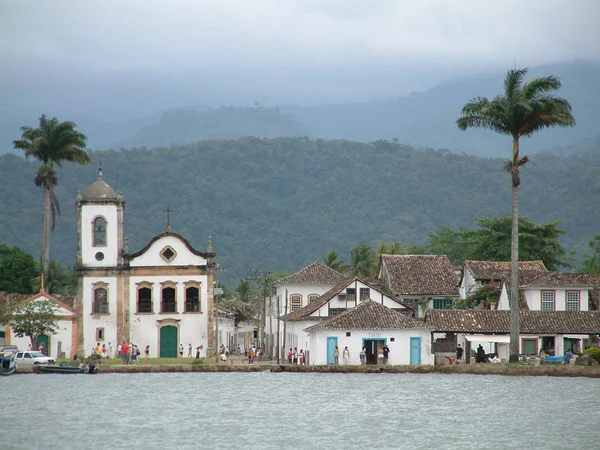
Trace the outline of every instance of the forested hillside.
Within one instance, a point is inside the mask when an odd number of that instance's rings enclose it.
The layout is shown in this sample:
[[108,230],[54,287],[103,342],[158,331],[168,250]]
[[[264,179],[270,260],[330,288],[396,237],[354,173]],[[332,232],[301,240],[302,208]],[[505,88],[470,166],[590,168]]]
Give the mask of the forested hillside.
[[292,116],[288,114],[282,114],[277,108],[265,108],[259,107],[247,108],[222,106],[218,108],[208,108],[199,110],[191,109],[183,109],[168,111],[163,114],[157,122],[139,129],[134,136],[120,144],[126,147],[158,147],[182,144],[215,138],[229,139],[247,136],[264,137],[276,137],[309,136],[309,130]]
[[[96,162],[101,158],[105,180],[115,189],[123,192],[126,200],[125,227],[132,251],[138,250],[166,226],[164,210],[168,204],[173,210],[171,221],[174,230],[186,236],[194,246],[205,249],[208,235],[212,235],[220,262],[228,268],[227,278],[241,277],[251,267],[292,271],[336,248],[344,255],[356,244],[399,241],[409,244],[425,244],[430,232],[440,225],[474,227],[474,217],[495,217],[510,212],[510,182],[503,168],[504,160],[454,154],[447,151],[421,150],[385,141],[369,144],[349,141],[300,138],[259,139],[245,138],[236,140],[211,140],[183,146],[153,150],[140,149],[94,152],[92,156]],[[563,242],[569,250],[583,250],[586,241],[600,231],[600,164],[598,138],[583,151],[572,149],[563,156],[558,152],[535,155],[522,171],[520,213],[537,222],[561,221],[566,233]],[[33,182],[37,164],[14,155],[5,155],[0,158],[0,243],[18,246],[37,257],[41,230],[42,192]],[[97,170],[95,164],[82,168],[68,165],[58,170],[59,184],[57,191],[63,214],[52,237],[52,257],[72,264],[76,256],[75,200],[78,190],[84,190],[96,180]]]

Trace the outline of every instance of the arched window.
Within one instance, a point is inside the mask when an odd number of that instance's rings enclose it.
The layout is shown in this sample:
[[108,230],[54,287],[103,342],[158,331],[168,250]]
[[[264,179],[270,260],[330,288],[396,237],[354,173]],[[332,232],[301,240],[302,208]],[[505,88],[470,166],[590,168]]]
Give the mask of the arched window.
[[191,287],[187,287],[185,291],[185,312],[200,312],[200,304],[199,289],[195,285]]
[[93,314],[109,314],[108,294],[108,290],[104,287],[96,287],[93,292]]
[[164,286],[161,291],[161,312],[166,313],[177,313],[176,302],[176,291],[175,287],[169,286]]
[[101,216],[98,217],[93,220],[93,246],[106,246],[106,227],[107,223],[105,218]]
[[311,294],[308,296],[308,300],[310,304],[311,303],[317,300],[320,296],[317,294]]
[[137,313],[153,313],[152,302],[152,289],[148,286],[139,286],[137,292]]
[[302,306],[302,296],[299,294],[293,294],[290,296],[291,306],[291,312],[293,312],[299,310]]

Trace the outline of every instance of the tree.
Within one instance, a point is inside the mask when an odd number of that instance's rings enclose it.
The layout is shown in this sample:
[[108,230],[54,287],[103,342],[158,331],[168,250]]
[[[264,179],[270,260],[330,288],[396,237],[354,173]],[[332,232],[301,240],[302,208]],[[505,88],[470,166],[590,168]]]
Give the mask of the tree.
[[407,254],[407,250],[401,242],[397,241],[397,242],[388,243],[384,242],[379,242],[377,249],[377,254],[380,255],[384,254],[397,255]]
[[461,116],[457,120],[458,129],[479,128],[487,129],[512,137],[512,158],[505,167],[511,173],[512,201],[511,262],[510,323],[510,362],[517,362],[519,355],[519,301],[518,264],[519,258],[518,235],[518,190],[520,183],[520,167],[528,162],[528,158],[520,156],[519,150],[520,138],[530,136],[543,129],[556,126],[565,127],[576,125],[571,112],[571,105],[567,100],[551,94],[561,87],[561,82],[554,76],[538,77],[524,84],[523,81],[529,69],[508,70],[504,83],[504,94],[489,100],[483,97],[475,97],[463,106]]
[[[462,265],[467,260],[509,261],[511,256],[510,242],[512,230],[512,221],[510,217],[499,218],[475,218],[481,229],[471,229],[461,228],[457,231],[447,227],[441,227],[430,234],[430,240],[429,251],[434,254],[446,254],[453,264]],[[542,260],[547,268],[553,271],[561,267],[570,267],[566,252],[558,238],[565,233],[559,226],[560,222],[552,222],[545,224],[537,224],[524,217],[519,217],[519,261]]]
[[29,337],[33,348],[37,348],[37,341],[40,336],[50,334],[57,334],[58,325],[56,313],[58,308],[53,302],[46,300],[37,300],[25,304],[16,308],[10,317],[10,325],[15,335],[20,338],[25,336]]
[[14,147],[24,151],[26,158],[33,157],[42,163],[34,179],[35,185],[43,188],[43,212],[42,235],[40,258],[40,263],[43,277],[47,278],[49,270],[50,252],[50,229],[54,230],[56,223],[56,214],[60,214],[60,205],[53,189],[58,182],[54,166],[62,167],[63,162],[73,162],[83,165],[91,162],[91,158],[85,150],[85,146],[87,139],[85,135],[75,130],[76,124],[72,122],[59,122],[56,117],[49,119],[43,114],[39,120],[39,129],[26,126],[21,128],[22,133],[21,140],[14,140]]
[[34,258],[17,247],[11,247],[0,244],[0,290],[8,293],[33,294],[34,279],[39,275],[39,268]]
[[600,274],[600,233],[591,240],[588,243],[592,253],[583,255],[582,272],[586,273],[595,274]]
[[352,269],[354,275],[364,278],[375,276],[378,268],[378,256],[374,250],[369,246],[365,244],[359,244],[351,249]]
[[326,266],[339,272],[344,272],[348,270],[348,266],[341,260],[339,252],[335,250],[331,250],[323,259],[323,261]]

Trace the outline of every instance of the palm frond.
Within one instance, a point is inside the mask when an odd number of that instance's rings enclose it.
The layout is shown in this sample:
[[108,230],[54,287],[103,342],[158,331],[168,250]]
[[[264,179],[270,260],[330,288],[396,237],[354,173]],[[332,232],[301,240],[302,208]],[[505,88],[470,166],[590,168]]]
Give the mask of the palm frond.
[[508,71],[504,82],[505,94],[508,101],[512,103],[513,99],[519,98],[522,88],[523,80],[529,70],[526,67],[521,69],[514,69]]
[[523,86],[522,93],[522,97],[526,100],[532,100],[541,95],[560,89],[561,85],[560,81],[557,77],[553,76],[547,76],[543,77],[539,77],[529,81]]

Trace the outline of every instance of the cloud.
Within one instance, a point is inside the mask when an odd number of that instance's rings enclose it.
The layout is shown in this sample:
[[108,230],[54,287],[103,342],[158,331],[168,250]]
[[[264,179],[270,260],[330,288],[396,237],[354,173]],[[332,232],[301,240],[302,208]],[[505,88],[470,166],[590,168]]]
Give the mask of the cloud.
[[600,1],[534,0],[522,1],[438,0],[405,1],[383,0],[195,0],[152,1],[146,0],[63,1],[55,0],[51,2],[5,2],[0,20],[0,56],[4,59],[21,59],[109,70],[140,68],[163,70],[191,67],[291,66],[320,65],[325,67],[396,63],[401,64],[508,64],[516,58],[530,65],[576,58],[598,59]]

